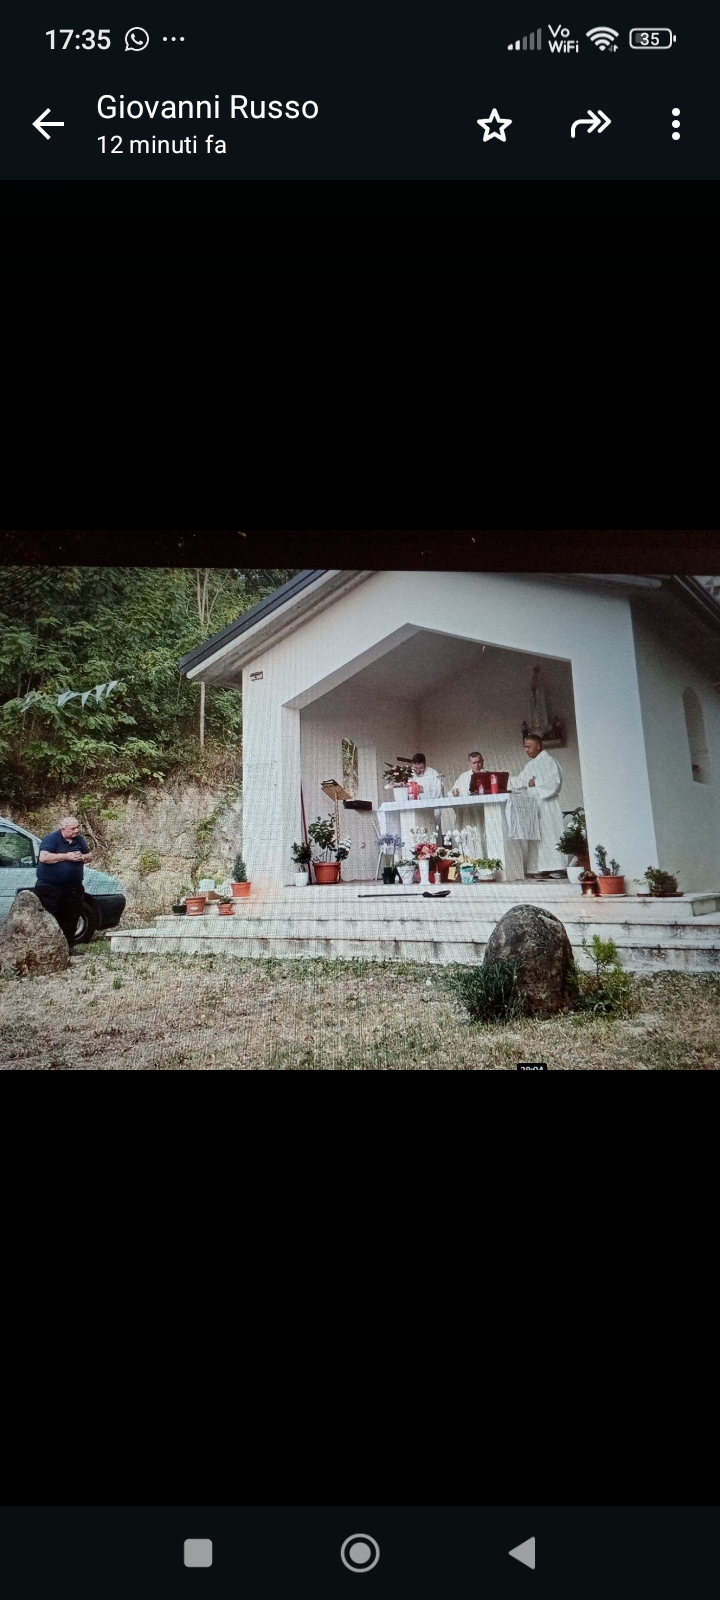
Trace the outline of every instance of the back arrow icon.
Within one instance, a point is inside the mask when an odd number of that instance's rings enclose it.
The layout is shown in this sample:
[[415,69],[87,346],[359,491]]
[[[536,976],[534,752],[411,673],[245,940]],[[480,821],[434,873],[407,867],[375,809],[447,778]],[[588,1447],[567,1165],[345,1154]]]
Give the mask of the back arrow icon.
[[51,122],[46,124],[44,119],[48,117],[50,112],[50,108],[45,109],[32,124],[45,138],[49,140],[51,135],[46,131],[47,127],[51,127],[64,126],[64,122]]
[[589,133],[598,129],[601,133],[610,124],[611,120],[601,109],[598,114],[589,109],[588,112],[588,118],[576,120],[572,125],[571,130],[571,137],[575,138],[575,131],[578,126],[589,124],[588,129]]

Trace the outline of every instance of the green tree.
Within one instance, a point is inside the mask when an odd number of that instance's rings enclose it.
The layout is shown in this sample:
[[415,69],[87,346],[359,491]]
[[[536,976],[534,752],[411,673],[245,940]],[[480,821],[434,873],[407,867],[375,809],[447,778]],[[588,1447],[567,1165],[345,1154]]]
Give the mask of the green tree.
[[[239,773],[242,720],[240,692],[208,685],[204,711],[205,751],[198,742],[201,687],[179,676],[177,659],[240,615],[291,575],[287,570],[68,567],[0,568],[0,802],[30,808],[68,789],[95,790],[103,795],[131,792],[180,772],[202,776],[219,752],[225,752]],[[83,691],[114,679],[120,680],[110,696],[56,705],[62,691]]]

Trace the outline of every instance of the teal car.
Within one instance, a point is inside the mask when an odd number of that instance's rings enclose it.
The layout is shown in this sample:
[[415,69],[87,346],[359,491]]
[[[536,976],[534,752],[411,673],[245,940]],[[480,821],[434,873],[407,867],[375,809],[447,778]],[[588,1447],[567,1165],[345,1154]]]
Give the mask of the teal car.
[[[0,924],[4,921],[19,890],[34,888],[36,880],[36,867],[41,840],[10,820],[0,817]],[[84,899],[83,908],[76,930],[74,943],[88,943],[97,930],[117,926],[126,904],[119,880],[92,867],[85,867],[83,881]]]

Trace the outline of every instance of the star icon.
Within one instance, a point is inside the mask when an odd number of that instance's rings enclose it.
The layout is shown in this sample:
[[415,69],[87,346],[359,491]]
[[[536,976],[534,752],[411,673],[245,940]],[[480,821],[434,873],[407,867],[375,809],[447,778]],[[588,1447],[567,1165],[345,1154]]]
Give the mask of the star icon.
[[[501,118],[496,108],[492,109],[489,117],[477,119],[478,124],[484,128],[483,142],[496,138],[506,143],[505,129],[511,125],[512,119],[505,119]],[[498,124],[494,127],[490,127],[493,123]]]

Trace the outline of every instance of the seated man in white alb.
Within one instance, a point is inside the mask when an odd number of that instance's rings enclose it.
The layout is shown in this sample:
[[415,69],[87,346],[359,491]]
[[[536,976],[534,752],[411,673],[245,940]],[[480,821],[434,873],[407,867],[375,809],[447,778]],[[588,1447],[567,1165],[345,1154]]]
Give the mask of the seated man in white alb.
[[457,779],[452,791],[452,795],[459,796],[473,794],[479,791],[479,785],[478,778],[484,767],[484,759],[481,751],[475,750],[468,754],[469,769],[463,772]]
[[[441,825],[444,833],[448,830],[459,831],[462,837],[461,846],[465,855],[472,860],[488,856],[482,807],[468,808],[458,807],[456,811],[442,812]],[[484,767],[484,759],[480,750],[473,750],[468,754],[469,768],[460,774],[452,790],[453,796],[465,797],[481,793],[479,779]]]
[[425,754],[417,752],[412,759],[412,767],[413,781],[417,782],[420,796],[428,800],[440,798],[442,794],[442,784],[440,774],[433,768],[427,765]]
[[526,790],[535,795],[538,802],[538,819],[540,838],[527,838],[524,851],[525,859],[524,863],[525,875],[529,877],[564,876],[564,871],[558,870],[560,858],[556,846],[563,829],[563,815],[558,796],[562,787],[563,775],[559,764],[543,747],[542,737],[532,732],[522,740],[528,760],[520,774],[509,779],[508,787],[511,792]]

